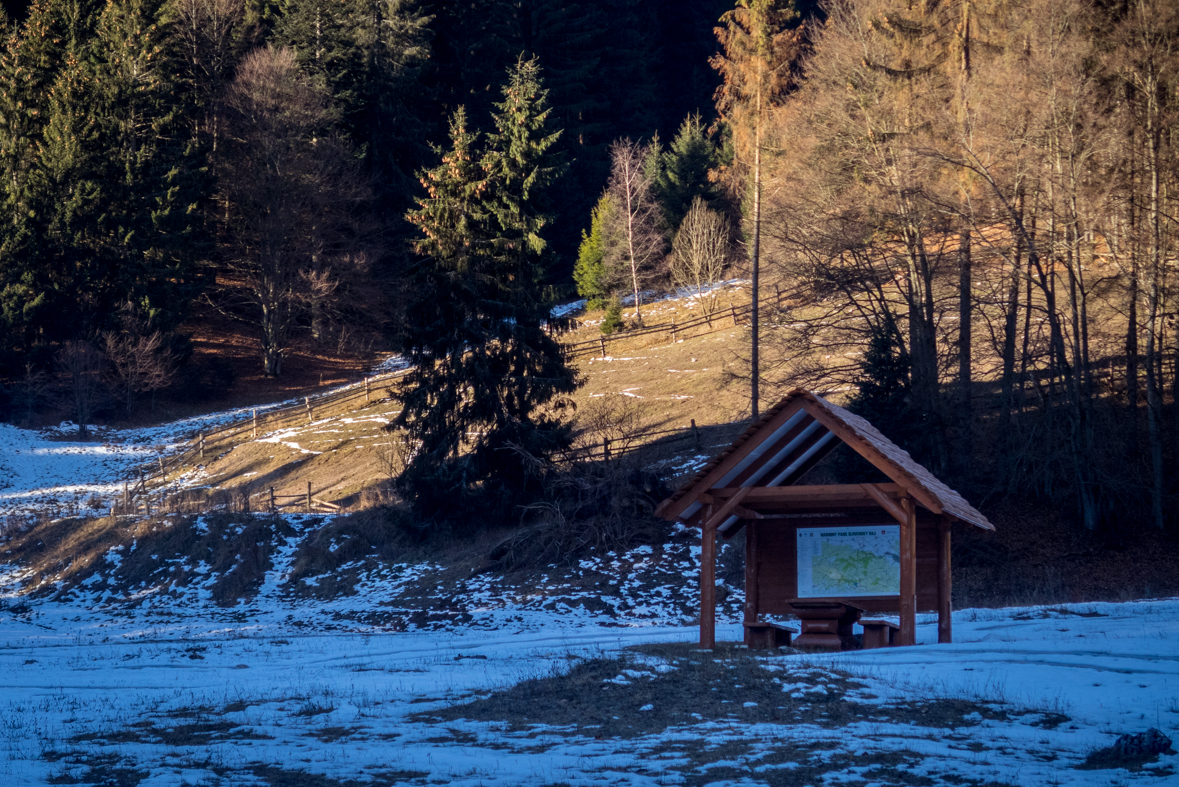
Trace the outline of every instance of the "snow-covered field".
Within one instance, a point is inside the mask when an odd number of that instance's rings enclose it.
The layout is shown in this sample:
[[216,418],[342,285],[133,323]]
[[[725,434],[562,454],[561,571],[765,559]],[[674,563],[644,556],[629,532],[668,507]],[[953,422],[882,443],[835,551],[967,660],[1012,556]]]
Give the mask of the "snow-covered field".
[[[134,430],[92,429],[91,440],[77,440],[77,426],[67,422],[55,428],[31,431],[0,423],[0,520],[6,516],[21,517],[35,513],[44,513],[52,516],[104,510],[121,491],[123,483],[131,478],[135,467],[184,448],[186,439],[199,432],[209,432],[227,424],[249,418],[253,408],[240,408],[176,421],[156,427]],[[260,413],[281,405],[275,404],[256,408]]]
[[[352,595],[317,600],[290,591],[297,545],[331,518],[292,515],[288,534],[277,540],[263,586],[250,601],[226,608],[214,604],[199,559],[186,568],[193,579],[182,587],[112,588],[101,573],[67,593],[29,598],[20,592],[33,578],[16,567],[0,565],[0,784],[208,785],[517,784],[996,784],[1041,785],[1179,784],[1179,755],[1165,754],[1137,770],[1080,768],[1088,755],[1124,734],[1155,728],[1179,740],[1179,600],[955,612],[953,645],[937,645],[933,618],[920,619],[918,647],[829,655],[752,655],[727,648],[704,660],[717,670],[693,684],[701,656],[665,643],[688,643],[698,634],[686,618],[698,572],[688,540],[584,562],[580,576],[614,576],[580,584],[553,576],[523,588],[481,573],[446,590],[452,610],[436,616],[401,615],[404,590],[434,568],[424,563],[366,568]],[[0,426],[0,514],[109,494],[128,469],[184,434],[235,415],[226,413],[140,432],[107,433],[102,443],[78,443]],[[733,592],[719,638],[739,640],[740,594]],[[527,679],[546,706],[507,702]],[[117,546],[104,556],[109,576],[128,555]],[[624,650],[664,642],[664,649]],[[470,702],[468,717],[451,706]]]

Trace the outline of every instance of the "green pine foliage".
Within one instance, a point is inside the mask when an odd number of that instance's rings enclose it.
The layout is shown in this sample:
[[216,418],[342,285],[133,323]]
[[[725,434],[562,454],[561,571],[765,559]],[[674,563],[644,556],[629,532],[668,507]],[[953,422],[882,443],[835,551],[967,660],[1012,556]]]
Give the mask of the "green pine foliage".
[[689,210],[694,199],[700,196],[711,208],[719,195],[710,173],[717,168],[719,162],[716,148],[706,132],[700,114],[695,114],[685,119],[667,151],[662,154],[660,171],[655,182],[669,231],[673,236]]
[[78,2],[48,1],[35,6],[20,34],[13,37],[0,65],[0,145],[6,220],[0,218],[0,346],[5,362],[46,353],[54,343],[107,328],[121,304],[132,303],[165,331],[179,322],[200,285],[194,265],[206,246],[200,231],[198,205],[208,194],[201,154],[190,145],[180,118],[187,106],[174,93],[174,77],[178,72],[171,43],[166,0],[125,0],[106,4],[97,15]]
[[620,298],[616,294],[607,302],[604,318],[599,331],[604,335],[611,335],[620,331],[625,327],[622,312],[622,303]]
[[577,262],[574,269],[574,277],[579,295],[587,299],[587,309],[600,309],[606,305],[609,291],[605,262],[606,250],[606,229],[609,224],[613,207],[610,195],[603,195],[591,212],[591,227],[588,235],[583,229]]
[[291,0],[275,27],[274,41],[295,50],[302,70],[321,84],[339,115],[339,125],[364,158],[376,184],[379,201],[388,216],[401,216],[411,203],[416,180],[412,174],[425,162],[428,149],[430,102],[422,77],[431,53],[427,18],[415,0]]
[[892,440],[902,447],[911,448],[915,428],[911,396],[909,355],[895,329],[877,328],[870,335],[860,366],[860,371],[856,380],[857,390],[848,401],[848,409],[866,419]]
[[403,410],[395,425],[405,429],[416,448],[401,478],[401,487],[426,519],[470,526],[500,522],[512,515],[514,508],[541,491],[544,479],[532,457],[544,457],[569,443],[568,427],[547,415],[544,408],[557,397],[572,392],[578,383],[556,343],[542,328],[549,308],[541,296],[546,257],[544,193],[562,169],[551,153],[559,134],[548,129],[549,110],[535,60],[521,60],[511,71],[493,119],[494,130],[481,154],[461,112],[451,121],[451,147],[439,153],[442,163],[422,175],[427,194],[408,218],[423,234],[416,251],[422,256],[405,348],[414,365],[402,395]]

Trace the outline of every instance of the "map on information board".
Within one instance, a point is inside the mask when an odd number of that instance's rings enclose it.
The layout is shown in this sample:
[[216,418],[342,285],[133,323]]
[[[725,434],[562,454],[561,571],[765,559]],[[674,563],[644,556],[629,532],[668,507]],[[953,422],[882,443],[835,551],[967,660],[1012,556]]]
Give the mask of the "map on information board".
[[798,528],[797,533],[797,574],[799,598],[816,598],[900,595],[900,526],[863,525],[859,526]]

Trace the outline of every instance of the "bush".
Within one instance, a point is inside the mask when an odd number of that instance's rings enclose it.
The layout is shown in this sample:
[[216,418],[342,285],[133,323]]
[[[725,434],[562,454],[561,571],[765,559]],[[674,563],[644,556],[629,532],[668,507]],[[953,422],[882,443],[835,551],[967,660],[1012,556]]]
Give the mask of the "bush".
[[602,334],[606,335],[610,335],[623,329],[624,325],[622,317],[622,306],[621,301],[616,295],[610,301],[607,307],[604,319],[600,329]]

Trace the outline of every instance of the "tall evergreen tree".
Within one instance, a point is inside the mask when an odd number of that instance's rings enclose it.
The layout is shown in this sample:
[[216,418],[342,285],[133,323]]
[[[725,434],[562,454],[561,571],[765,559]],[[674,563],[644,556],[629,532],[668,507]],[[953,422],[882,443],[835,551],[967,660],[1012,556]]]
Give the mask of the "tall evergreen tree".
[[611,290],[606,264],[609,228],[612,224],[612,200],[608,194],[604,194],[593,209],[591,215],[591,230],[587,233],[583,231],[577,262],[574,269],[574,276],[578,293],[587,299],[587,308],[592,309],[604,308]]
[[419,275],[419,298],[412,310],[406,349],[414,364],[402,397],[404,408],[397,421],[419,445],[401,479],[424,516],[447,518],[478,512],[491,520],[508,516],[515,505],[539,489],[540,481],[526,455],[546,455],[568,443],[568,429],[543,411],[548,402],[576,388],[575,374],[565,363],[558,345],[542,328],[548,309],[540,295],[547,245],[542,233],[548,224],[543,193],[561,171],[551,152],[558,135],[548,128],[549,112],[536,61],[521,61],[511,70],[496,112],[486,151],[479,157],[463,113],[454,116],[450,145],[439,166],[423,174],[427,194],[409,217],[425,236],[416,246],[424,259]]
[[698,197],[710,204],[718,198],[717,189],[709,174],[719,165],[716,148],[706,133],[700,115],[694,114],[685,119],[666,153],[661,154],[662,165],[655,183],[670,234],[674,234],[691,207],[693,200]]
[[301,68],[324,86],[340,116],[340,126],[348,133],[353,144],[363,154],[380,192],[378,196],[389,215],[400,216],[409,205],[414,172],[426,158],[430,103],[421,78],[430,53],[428,19],[419,9],[417,0],[292,0],[276,26],[274,41],[296,50]]
[[211,248],[200,222],[200,207],[211,191],[201,152],[185,130],[185,115],[193,111],[186,94],[176,95],[176,77],[180,70],[172,32],[172,20],[166,0],[125,0],[105,6],[97,27],[92,65],[94,93],[91,99],[97,110],[97,152],[106,162],[109,196],[105,209],[112,217],[109,253],[120,276],[114,284],[118,298],[137,305],[157,329],[170,329],[182,319],[201,282],[195,265]]

